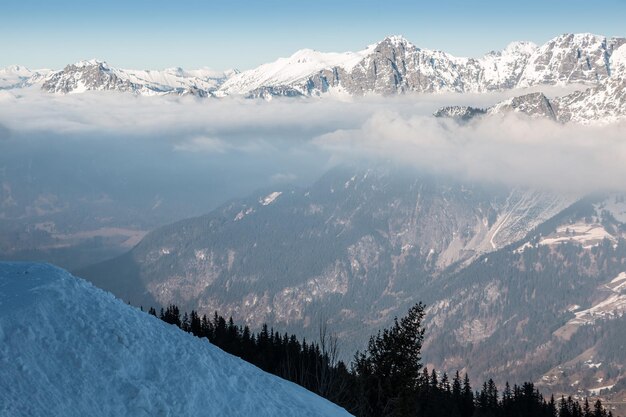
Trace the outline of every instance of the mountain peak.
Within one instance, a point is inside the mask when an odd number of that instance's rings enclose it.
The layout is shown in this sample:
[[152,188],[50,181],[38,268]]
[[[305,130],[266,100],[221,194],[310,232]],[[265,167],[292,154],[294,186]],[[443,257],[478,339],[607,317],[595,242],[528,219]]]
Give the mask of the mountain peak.
[[180,77],[185,76],[186,76],[187,73],[186,72],[182,67],[178,66],[179,67],[174,67],[166,68],[164,71],[164,72],[175,75]]
[[1,70],[5,72],[18,73],[30,73],[31,71],[30,69],[24,66],[15,64],[14,65],[10,65],[0,69]]
[[602,44],[606,42],[606,37],[602,35],[598,35],[591,33],[586,32],[582,33],[565,33],[555,37],[550,40],[546,43],[546,46],[552,45],[575,44],[575,45],[588,46]]
[[504,48],[503,52],[511,54],[512,53],[519,53],[529,55],[534,52],[538,49],[538,45],[532,42],[528,41],[515,41],[510,43]]
[[415,45],[413,44],[403,36],[401,35],[390,35],[386,37],[383,40],[377,44],[379,45],[385,43],[391,44],[391,45],[395,47],[399,47],[402,46],[406,48],[409,47],[414,47]]
[[69,66],[72,66],[76,68],[81,68],[88,67],[99,66],[103,68],[108,69],[109,67],[106,61],[98,59],[93,58],[93,59],[79,61]]

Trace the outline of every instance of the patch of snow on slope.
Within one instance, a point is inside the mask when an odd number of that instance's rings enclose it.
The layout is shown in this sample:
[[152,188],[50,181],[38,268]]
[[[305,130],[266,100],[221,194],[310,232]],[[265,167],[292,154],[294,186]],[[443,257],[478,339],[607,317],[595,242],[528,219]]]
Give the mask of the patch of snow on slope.
[[603,201],[595,205],[594,206],[597,214],[600,218],[602,216],[602,212],[606,211],[614,218],[619,222],[626,224],[626,196],[615,195],[609,197]]
[[349,416],[344,410],[296,385],[269,374],[215,347],[205,340],[197,338],[140,311],[60,269],[48,265],[27,263],[0,263],[0,387],[0,416],[54,415],[67,417],[94,416]]
[[583,247],[588,248],[598,245],[603,239],[616,240],[614,236],[609,233],[601,224],[589,224],[582,222],[572,224],[559,226],[554,234],[542,239],[539,243],[541,245],[553,245],[568,242],[574,242],[583,245]]
[[615,292],[621,292],[622,289],[625,289],[626,285],[626,272],[621,272],[621,273],[608,284],[607,283],[607,288],[608,288]]
[[274,202],[282,193],[283,192],[273,192],[258,201],[263,205],[266,206]]
[[244,211],[243,209],[235,216],[234,221],[239,221],[243,219],[246,216],[254,212],[254,209],[250,207],[251,208],[248,208]]
[[616,385],[614,384],[610,385],[608,385],[595,388],[588,390],[590,395],[599,395],[601,391],[606,390],[610,390]]
[[614,77],[626,77],[626,43],[615,50],[611,56],[610,60],[611,76]]
[[576,317],[568,322],[570,324],[590,324],[601,318],[606,318],[619,317],[626,313],[626,294],[622,293],[625,288],[626,278],[626,273],[622,272],[608,284],[604,285],[603,289],[610,291],[607,297],[593,304],[590,308],[580,311],[574,313]]
[[574,196],[559,196],[552,193],[532,191],[533,190],[513,189],[499,210],[500,212],[496,221],[490,228],[483,245],[483,250],[497,249],[524,237],[529,231],[566,208],[578,199]]
[[[626,284],[626,272],[622,272],[608,283],[598,287],[598,295],[593,303],[590,307],[583,310],[577,311],[580,306],[576,305],[567,310],[574,313],[575,317],[571,319],[552,334],[562,339],[569,340],[573,334],[577,331],[580,326],[592,324],[599,320],[609,320],[621,317],[626,313]],[[590,367],[599,367],[602,363],[594,364],[590,360],[585,363]]]

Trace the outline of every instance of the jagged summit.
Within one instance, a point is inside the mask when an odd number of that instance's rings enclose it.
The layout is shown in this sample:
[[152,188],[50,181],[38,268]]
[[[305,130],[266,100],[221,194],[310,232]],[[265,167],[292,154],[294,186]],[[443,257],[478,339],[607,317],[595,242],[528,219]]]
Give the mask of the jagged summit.
[[399,46],[408,47],[414,47],[416,46],[412,43],[402,35],[390,35],[386,37],[380,42],[378,44],[384,43],[388,43],[396,47],[401,47]]
[[70,64],[65,68],[73,66],[79,68],[94,66],[97,66],[105,68],[109,68],[109,67],[106,61],[101,59],[91,58],[93,59],[85,60],[81,60],[73,64]]

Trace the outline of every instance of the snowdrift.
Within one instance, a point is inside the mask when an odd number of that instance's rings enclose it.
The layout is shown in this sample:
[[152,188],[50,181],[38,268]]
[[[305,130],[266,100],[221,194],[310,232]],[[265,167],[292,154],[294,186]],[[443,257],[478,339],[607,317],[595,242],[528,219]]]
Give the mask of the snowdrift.
[[27,263],[0,263],[0,416],[273,416],[349,416],[346,411],[298,386],[269,374],[211,345],[128,305],[83,280],[50,265]]

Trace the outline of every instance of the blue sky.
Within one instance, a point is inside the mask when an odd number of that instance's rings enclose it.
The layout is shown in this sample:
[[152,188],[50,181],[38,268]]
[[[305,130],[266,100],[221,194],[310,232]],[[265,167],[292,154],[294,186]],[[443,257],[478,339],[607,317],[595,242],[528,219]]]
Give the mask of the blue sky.
[[186,1],[60,0],[56,1],[11,0],[0,6],[0,67],[12,64],[21,64],[34,68],[43,67],[58,68],[81,59],[101,58],[116,66],[139,68],[163,68],[175,66],[247,69],[304,48],[332,51],[358,50],[391,34],[402,34],[418,46],[443,50],[460,56],[479,56],[490,50],[502,48],[512,40],[529,40],[540,43],[564,32],[590,32],[612,36],[626,36],[626,0],[605,0],[601,3],[584,0],[541,0],[507,1],[484,0],[416,1],[326,0],[306,1],[190,0]]

